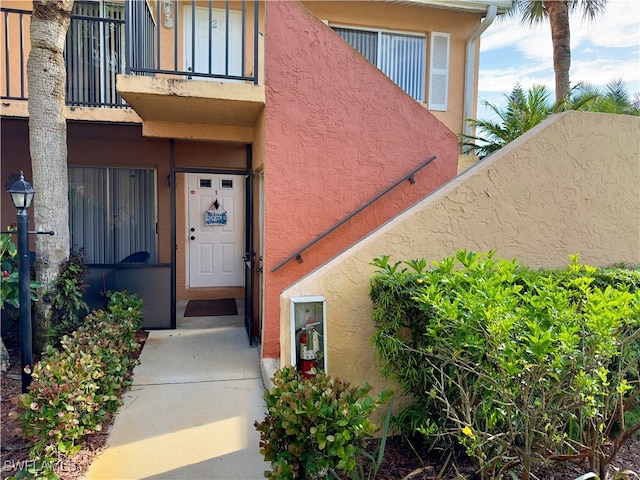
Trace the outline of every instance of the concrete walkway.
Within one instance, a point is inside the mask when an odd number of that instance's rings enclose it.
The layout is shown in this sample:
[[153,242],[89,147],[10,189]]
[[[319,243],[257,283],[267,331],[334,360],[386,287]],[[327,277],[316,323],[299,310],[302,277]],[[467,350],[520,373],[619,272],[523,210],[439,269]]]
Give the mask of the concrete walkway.
[[186,301],[178,304],[177,330],[151,331],[134,372],[133,386],[123,397],[124,404],[119,409],[109,435],[108,448],[93,462],[86,475],[86,480],[159,479],[259,480],[268,467],[259,452],[259,435],[252,424],[264,418],[264,387],[259,365],[259,354],[256,346],[250,347],[243,321],[243,300],[238,300],[238,316],[183,318]]

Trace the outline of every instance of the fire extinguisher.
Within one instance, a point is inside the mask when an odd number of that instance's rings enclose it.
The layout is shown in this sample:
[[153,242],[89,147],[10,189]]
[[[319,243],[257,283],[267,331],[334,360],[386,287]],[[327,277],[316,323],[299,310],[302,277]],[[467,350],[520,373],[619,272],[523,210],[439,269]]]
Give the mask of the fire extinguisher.
[[310,317],[306,326],[301,331],[299,338],[299,362],[300,366],[299,370],[304,378],[311,378],[315,376],[312,370],[317,367],[316,350],[317,352],[317,339],[318,335],[313,326],[312,320]]

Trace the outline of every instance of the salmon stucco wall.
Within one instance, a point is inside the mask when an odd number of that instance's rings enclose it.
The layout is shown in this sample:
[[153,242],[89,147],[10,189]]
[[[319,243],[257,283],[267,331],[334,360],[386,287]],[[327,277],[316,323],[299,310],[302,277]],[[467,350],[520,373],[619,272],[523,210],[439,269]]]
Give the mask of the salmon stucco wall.
[[[461,133],[464,124],[463,101],[467,41],[486,13],[471,12],[431,7],[424,4],[395,2],[304,0],[303,4],[317,17],[327,21],[332,25],[396,32],[416,33],[425,35],[429,45],[431,32],[449,33],[450,40],[448,90],[449,94],[447,111],[430,111],[456,133]],[[428,108],[430,71],[427,66],[425,82],[425,102],[422,107]],[[474,80],[474,99],[477,92],[477,68]],[[430,48],[426,48],[427,65],[430,63]],[[479,50],[477,50],[475,59],[479,58]]]
[[[266,2],[266,97],[265,198],[263,358],[280,357],[280,294],[283,289],[425,196],[457,173],[457,138],[448,128],[405,93],[298,2],[290,1]],[[415,185],[406,182],[361,213],[303,254],[303,263],[292,261],[273,273],[276,265],[380,193],[431,156],[437,157],[433,163],[415,175]]]
[[[283,292],[281,322],[283,330],[289,326],[288,307],[290,296],[321,295],[327,299],[327,332],[329,373],[353,382],[368,381],[379,389],[384,383],[379,377],[371,339],[374,332],[369,295],[370,278],[376,273],[370,262],[383,254],[389,254],[392,262],[424,258],[429,261],[453,255],[460,248],[481,252],[496,250],[496,256],[518,261],[533,268],[567,266],[569,254],[579,253],[581,262],[596,266],[608,266],[620,262],[633,265],[640,261],[640,118],[621,115],[569,112],[553,117],[490,157],[482,161],[344,253]],[[282,366],[290,361],[288,354],[281,358]],[[289,344],[284,344],[283,352],[288,352]]]

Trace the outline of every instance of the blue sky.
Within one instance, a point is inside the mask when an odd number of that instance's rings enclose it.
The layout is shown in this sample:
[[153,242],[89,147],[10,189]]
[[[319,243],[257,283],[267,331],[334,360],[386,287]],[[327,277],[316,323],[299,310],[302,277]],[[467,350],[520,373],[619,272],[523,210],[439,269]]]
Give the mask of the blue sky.
[[[623,79],[632,98],[636,93],[640,94],[640,0],[609,0],[605,13],[592,22],[582,20],[580,16],[574,15],[570,18],[572,59],[570,74],[571,83],[587,82],[601,86],[617,78]],[[554,91],[554,78],[550,29],[548,21],[536,27],[524,26],[516,19],[510,20],[498,18],[481,37],[479,84],[479,98],[500,106],[504,105],[504,94],[508,94],[518,82],[526,89],[535,84],[544,84]],[[479,105],[477,118],[490,118],[490,114]]]

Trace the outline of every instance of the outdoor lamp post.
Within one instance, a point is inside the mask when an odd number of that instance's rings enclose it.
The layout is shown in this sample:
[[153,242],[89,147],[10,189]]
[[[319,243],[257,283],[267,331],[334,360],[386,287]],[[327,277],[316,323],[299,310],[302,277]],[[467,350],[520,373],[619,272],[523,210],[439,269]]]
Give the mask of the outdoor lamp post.
[[28,241],[28,210],[34,197],[35,191],[29,182],[25,181],[22,170],[19,179],[7,190],[11,197],[13,204],[18,211],[17,216],[17,232],[18,240],[17,249],[19,260],[19,289],[21,356],[22,376],[22,392],[25,393],[31,381],[31,375],[24,370],[28,366],[30,370],[32,366],[32,335],[31,312],[30,285],[29,250]]

